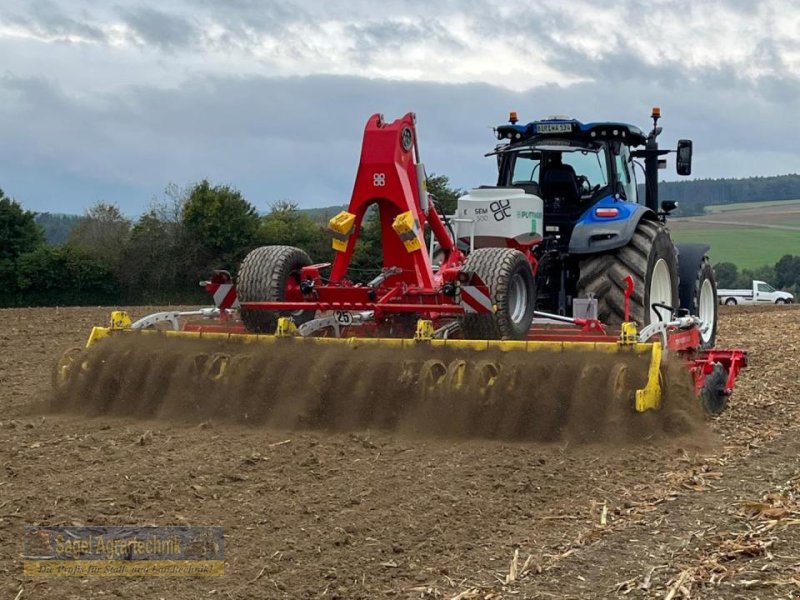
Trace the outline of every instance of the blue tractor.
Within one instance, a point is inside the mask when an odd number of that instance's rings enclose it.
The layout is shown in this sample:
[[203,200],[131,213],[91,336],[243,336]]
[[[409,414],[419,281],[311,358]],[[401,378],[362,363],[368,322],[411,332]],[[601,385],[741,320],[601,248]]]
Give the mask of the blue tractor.
[[[512,112],[508,123],[495,128],[500,143],[490,155],[497,156],[498,184],[477,189],[459,202],[459,213],[466,217],[467,208],[484,194],[488,201],[486,215],[471,215],[474,220],[519,216],[524,213],[513,209],[513,199],[523,191],[526,198],[541,198],[542,214],[530,213],[534,219],[539,215],[540,240],[533,247],[534,275],[509,273],[508,295],[532,298],[536,310],[560,315],[594,317],[613,327],[623,322],[625,314],[626,277],[633,278],[633,291],[630,301],[630,318],[642,327],[681,312],[698,316],[703,323],[701,339],[705,347],[713,346],[716,334],[717,306],[714,274],[707,256],[708,244],[674,244],[665,221],[677,203],[658,199],[658,169],[666,167],[666,154],[675,153],[677,174],[691,175],[692,141],[680,139],[675,150],[660,149],[658,144],[660,109],[652,109],[653,128],[648,134],[630,124],[614,122],[583,123],[569,117],[554,117],[522,124]],[[514,309],[501,316],[510,337],[521,337],[534,313],[532,309],[515,311],[520,323],[514,323]],[[484,266],[475,252],[471,261],[479,274],[491,268],[488,256]],[[644,175],[644,194],[640,193],[634,166],[639,165]],[[465,325],[469,336],[470,322]]]

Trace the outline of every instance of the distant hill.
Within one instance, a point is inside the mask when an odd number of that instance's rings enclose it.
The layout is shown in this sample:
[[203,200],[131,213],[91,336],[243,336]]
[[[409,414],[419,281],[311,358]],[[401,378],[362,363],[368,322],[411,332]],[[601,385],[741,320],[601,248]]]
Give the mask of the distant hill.
[[35,218],[36,223],[43,229],[46,242],[52,245],[60,245],[66,242],[72,230],[76,225],[82,216],[76,215],[49,213],[38,213]]
[[347,205],[339,205],[337,206],[332,206],[319,208],[299,209],[299,211],[307,215],[316,222],[322,224],[326,224],[334,216],[340,212],[347,209]]
[[[659,199],[664,200],[676,200],[680,205],[674,216],[691,216],[704,214],[706,206],[769,201],[790,200],[800,198],[800,173],[776,176],[720,179],[700,179],[664,182],[659,182]],[[645,192],[640,185],[640,194]]]

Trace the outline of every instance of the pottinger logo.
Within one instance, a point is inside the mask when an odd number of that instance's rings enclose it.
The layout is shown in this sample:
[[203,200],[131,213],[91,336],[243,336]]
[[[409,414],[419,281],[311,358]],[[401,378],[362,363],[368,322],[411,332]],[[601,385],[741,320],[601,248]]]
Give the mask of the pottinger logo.
[[490,208],[496,221],[501,221],[511,216],[510,200],[502,200],[494,201],[490,204]]

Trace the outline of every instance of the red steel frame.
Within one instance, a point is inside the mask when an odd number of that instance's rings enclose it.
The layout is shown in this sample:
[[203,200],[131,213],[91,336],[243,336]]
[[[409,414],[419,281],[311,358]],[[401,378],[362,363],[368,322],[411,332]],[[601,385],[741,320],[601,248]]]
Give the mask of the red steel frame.
[[[430,203],[420,201],[426,190],[420,188],[417,176],[418,165],[415,114],[410,113],[391,123],[386,123],[380,114],[372,115],[366,124],[360,160],[348,212],[355,215],[355,224],[344,251],[336,253],[333,263],[312,265],[302,269],[298,279],[304,283],[305,295],[297,281],[285,288],[284,300],[279,302],[243,302],[245,308],[279,311],[315,310],[374,311],[376,322],[396,313],[415,313],[434,320],[442,316],[456,316],[465,314],[465,309],[454,294],[460,273],[462,278],[469,275],[459,270],[465,258],[455,245],[435,207],[431,204],[426,212],[420,208]],[[380,224],[384,269],[393,269],[379,285],[373,287],[352,283],[346,276],[366,212],[373,204],[377,207]],[[417,226],[415,234],[420,245],[419,250],[409,252],[392,226],[396,216],[411,212]],[[427,225],[445,255],[444,263],[435,273],[425,245],[424,232]],[[489,289],[473,274],[471,283],[489,295]],[[320,274],[320,270],[330,265],[331,275],[324,281]],[[528,251],[529,260],[535,265],[532,253]],[[449,286],[450,294],[444,292]]]

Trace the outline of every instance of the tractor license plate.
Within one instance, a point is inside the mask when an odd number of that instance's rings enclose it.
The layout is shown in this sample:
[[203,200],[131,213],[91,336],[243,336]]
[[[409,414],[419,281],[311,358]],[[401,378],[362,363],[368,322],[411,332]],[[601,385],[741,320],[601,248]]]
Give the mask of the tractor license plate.
[[572,130],[572,123],[548,123],[537,125],[537,133],[543,134],[558,133],[570,133]]

